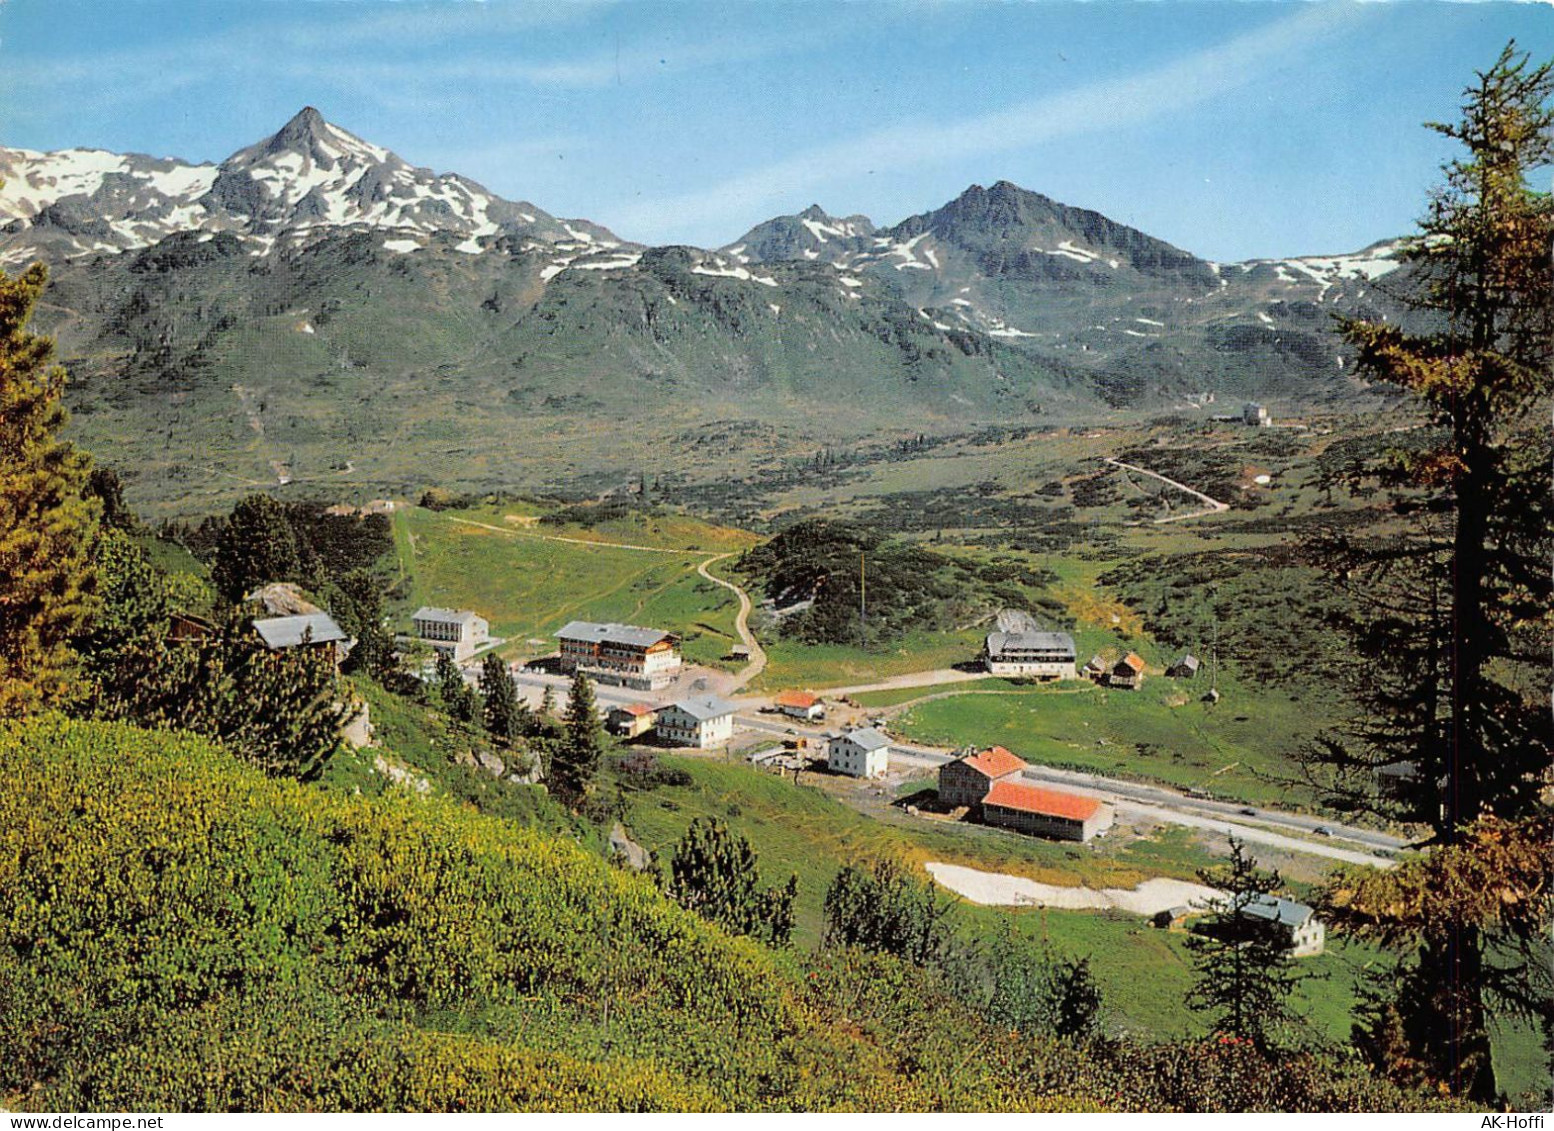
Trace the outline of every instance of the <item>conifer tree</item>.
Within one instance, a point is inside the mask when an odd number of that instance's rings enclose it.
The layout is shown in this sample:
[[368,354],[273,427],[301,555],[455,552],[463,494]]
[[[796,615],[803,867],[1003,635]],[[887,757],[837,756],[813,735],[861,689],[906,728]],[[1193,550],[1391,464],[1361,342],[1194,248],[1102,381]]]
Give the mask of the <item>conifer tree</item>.
[[355,569],[345,574],[330,590],[328,603],[338,622],[356,641],[345,662],[345,670],[349,672],[361,671],[381,680],[397,673],[394,639],[384,624],[383,593],[378,583],[369,570]]
[[475,690],[466,683],[462,672],[446,651],[438,650],[436,668],[439,696],[450,718],[456,722],[471,725],[475,724],[480,713],[480,709]]
[[283,506],[268,495],[254,494],[243,499],[235,506],[218,539],[211,576],[221,594],[230,601],[240,601],[254,588],[273,582],[302,580],[303,574],[302,550]]
[[573,803],[580,802],[597,774],[602,754],[602,732],[591,682],[582,671],[574,671],[563,721],[563,732],[553,755],[549,779],[552,786],[563,798]]
[[792,875],[785,885],[760,890],[757,855],[745,837],[731,832],[721,820],[696,818],[676,847],[664,885],[666,894],[682,906],[736,934],[748,935],[778,946],[788,943],[793,928],[793,907],[797,892],[797,876]]
[[[1422,517],[1396,539],[1344,544],[1330,559],[1348,577],[1360,580],[1353,636],[1377,670],[1358,690],[1362,718],[1324,739],[1314,756],[1347,804],[1355,804],[1367,772],[1389,764],[1404,771],[1391,793],[1369,804],[1430,826],[1439,845],[1454,847],[1485,817],[1533,820],[1554,741],[1544,693],[1553,595],[1549,570],[1551,516],[1547,478],[1551,452],[1546,423],[1531,420],[1531,408],[1547,402],[1554,349],[1554,203],[1529,185],[1531,174],[1554,161],[1554,76],[1548,63],[1536,67],[1512,43],[1465,91],[1460,121],[1429,127],[1461,144],[1465,154],[1449,163],[1406,256],[1418,287],[1404,297],[1415,309],[1409,326],[1354,318],[1343,325],[1362,373],[1411,394],[1440,438],[1388,468]],[[1496,923],[1463,922],[1445,930],[1398,933],[1393,942],[1409,948],[1393,1008],[1376,1011],[1392,1038],[1409,1034],[1408,1059],[1458,1094],[1487,1103],[1495,1098],[1485,994],[1513,1004],[1528,997],[1526,984],[1512,986],[1502,965],[1489,959]]]
[[522,732],[521,703],[506,663],[494,653],[487,653],[482,662],[480,690],[483,701],[483,721],[488,734],[502,742],[510,742]]
[[1550,261],[1554,204],[1528,186],[1530,172],[1554,162],[1554,80],[1549,63],[1536,68],[1510,44],[1466,92],[1461,121],[1430,127],[1465,146],[1466,156],[1451,161],[1407,254],[1423,285],[1409,299],[1424,317],[1425,330],[1357,319],[1344,323],[1345,337],[1358,348],[1361,372],[1411,393],[1443,436],[1440,443],[1408,458],[1393,470],[1404,482],[1433,496],[1450,519],[1437,540],[1443,555],[1441,605],[1444,624],[1443,733],[1437,747],[1446,787],[1440,796],[1440,839],[1451,843],[1458,830],[1490,809],[1505,817],[1535,804],[1536,786],[1529,776],[1549,763],[1548,711],[1541,704],[1534,709],[1492,673],[1496,660],[1518,661],[1518,636],[1549,626],[1547,429],[1528,430],[1525,411],[1551,389],[1549,363],[1554,357],[1554,274]]
[[1271,1051],[1292,1019],[1286,1002],[1300,980],[1283,938],[1274,923],[1249,911],[1253,904],[1277,890],[1283,884],[1278,874],[1259,869],[1241,841],[1230,838],[1231,858],[1228,866],[1202,871],[1202,881],[1227,893],[1206,905],[1213,912],[1187,942],[1198,977],[1185,1002],[1191,1009],[1212,1014],[1218,1031],[1251,1041],[1263,1052]]
[[934,966],[946,955],[951,939],[944,921],[949,905],[938,903],[930,886],[917,880],[891,860],[883,860],[867,870],[847,865],[840,870],[827,892],[824,903],[825,925],[824,942],[832,946],[851,946],[891,954],[918,965]]
[[97,522],[97,507],[84,496],[89,467],[87,458],[57,437],[66,417],[60,401],[67,374],[52,364],[53,342],[27,331],[26,324],[48,278],[42,265],[35,265],[14,280],[0,272],[0,716],[28,711],[63,697],[74,657],[68,641],[84,626],[93,609],[94,574],[89,557]]

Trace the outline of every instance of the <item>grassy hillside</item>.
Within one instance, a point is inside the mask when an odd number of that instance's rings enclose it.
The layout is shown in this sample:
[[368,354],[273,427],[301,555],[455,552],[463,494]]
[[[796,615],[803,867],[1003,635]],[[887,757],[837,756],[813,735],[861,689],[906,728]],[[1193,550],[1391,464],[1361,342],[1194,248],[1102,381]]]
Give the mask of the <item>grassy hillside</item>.
[[908,708],[893,721],[895,728],[915,740],[947,746],[1001,744],[1032,762],[1162,781],[1183,788],[1205,788],[1219,797],[1270,805],[1312,800],[1294,784],[1291,756],[1299,743],[1311,733],[1312,721],[1290,697],[1221,684],[1226,697],[1214,705],[1200,701],[1207,680],[1179,681],[1155,674],[1135,692],[1110,690],[1085,683],[1021,690],[977,690],[945,695]]
[[[683,634],[685,655],[697,663],[715,663],[738,641],[733,622],[739,606],[733,593],[699,576],[696,568],[712,556],[750,543],[748,535],[677,516],[620,519],[604,524],[540,523],[529,508],[499,507],[437,512],[414,507],[395,513],[396,541],[406,582],[397,608],[404,617],[423,603],[475,608],[490,621],[492,634],[509,639],[502,654],[525,657],[553,650],[552,633],[572,618],[611,620],[660,626]],[[646,550],[587,544],[607,541],[654,548]]]
[[[629,818],[636,838],[665,857],[695,817],[716,817],[748,838],[760,856],[765,883],[778,883],[794,872],[799,878],[798,935],[806,943],[819,940],[824,892],[843,863],[891,858],[916,866],[930,860],[1022,875],[1048,883],[1130,887],[1153,875],[1191,879],[1211,858],[1181,829],[1161,830],[1148,839],[1115,839],[1083,847],[1040,840],[975,825],[944,825],[887,813],[869,816],[841,802],[819,784],[793,786],[791,779],[743,765],[692,758],[664,759],[691,775],[692,785],[634,794]],[[1105,994],[1112,1030],[1160,1038],[1202,1034],[1202,1019],[1182,1008],[1182,996],[1194,981],[1182,936],[1154,929],[1140,916],[1071,911],[982,908],[957,901],[956,919],[968,939],[988,938],[1007,922],[1033,947],[1049,944],[1062,953],[1087,956]],[[1296,997],[1296,1007],[1326,1039],[1346,1039],[1355,984],[1363,968],[1381,958],[1375,950],[1336,939],[1328,953],[1301,966],[1318,978]]]
[[365,799],[263,778],[205,741],[112,726],[46,719],[0,728],[0,1049],[0,1104],[13,1109],[479,1110],[546,1109],[1006,1109],[1416,1106],[1421,1103],[1322,1058],[1293,1056],[1275,1072],[1253,1070],[1250,1051],[1222,1045],[1079,1047],[992,1031],[911,968],[847,951],[790,960],[716,929],[664,901],[645,879],[617,872],[572,842],[410,794]]

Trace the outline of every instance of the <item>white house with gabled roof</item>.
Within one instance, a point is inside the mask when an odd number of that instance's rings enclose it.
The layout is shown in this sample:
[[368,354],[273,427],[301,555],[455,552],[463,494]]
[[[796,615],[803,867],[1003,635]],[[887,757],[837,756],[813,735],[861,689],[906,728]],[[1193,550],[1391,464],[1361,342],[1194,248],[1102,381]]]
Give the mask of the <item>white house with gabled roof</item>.
[[663,741],[672,745],[703,748],[719,745],[731,739],[735,730],[734,719],[736,708],[734,704],[715,696],[699,696],[678,701],[658,711],[656,732]]
[[890,738],[874,728],[860,728],[832,737],[828,744],[828,765],[833,772],[856,777],[875,778],[884,776],[888,769]]

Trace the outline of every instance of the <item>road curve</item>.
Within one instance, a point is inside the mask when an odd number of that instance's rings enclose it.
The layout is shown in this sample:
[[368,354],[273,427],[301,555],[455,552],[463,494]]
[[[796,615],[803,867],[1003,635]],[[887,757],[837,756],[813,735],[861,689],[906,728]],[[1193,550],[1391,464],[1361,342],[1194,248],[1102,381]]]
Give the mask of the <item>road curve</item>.
[[[750,651],[751,660],[734,678],[727,688],[729,693],[739,690],[763,671],[768,657],[747,624],[753,603],[745,590],[734,583],[713,575],[707,568],[716,562],[733,556],[733,550],[706,557],[697,567],[698,574],[707,580],[732,591],[739,600],[739,611],[736,615],[735,626],[739,638]],[[683,556],[696,556],[706,551],[660,547],[541,534],[454,516],[445,516],[450,521],[520,537],[566,543],[574,545]]]
[[717,562],[732,556],[732,551],[711,557],[700,563],[697,571],[702,577],[735,593],[739,601],[739,609],[735,619],[735,628],[741,640],[750,651],[751,661],[735,676],[734,680],[726,689],[728,694],[741,689],[762,672],[767,662],[766,654],[749,627],[748,622],[752,607],[751,599],[743,588],[734,583],[712,574],[708,567]]

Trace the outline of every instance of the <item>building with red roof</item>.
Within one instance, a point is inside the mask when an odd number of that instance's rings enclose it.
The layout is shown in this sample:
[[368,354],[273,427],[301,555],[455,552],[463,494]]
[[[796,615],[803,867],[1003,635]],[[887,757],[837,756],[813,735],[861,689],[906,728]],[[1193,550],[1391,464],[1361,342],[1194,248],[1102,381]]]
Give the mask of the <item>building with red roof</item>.
[[824,706],[819,696],[805,691],[788,691],[778,694],[774,699],[775,708],[782,714],[810,721],[818,720],[824,718]]
[[1107,685],[1114,688],[1132,690],[1137,689],[1143,682],[1145,663],[1143,659],[1135,653],[1129,653],[1117,662],[1111,672]]
[[657,721],[657,709],[648,703],[635,703],[612,707],[607,714],[607,728],[611,733],[625,737],[638,737],[654,727]]
[[940,767],[938,793],[941,803],[949,807],[974,806],[981,803],[995,783],[1018,775],[1028,768],[1026,763],[1002,746],[994,746],[981,751],[966,754]]
[[981,803],[984,823],[1036,835],[1083,842],[1111,827],[1114,817],[1112,810],[1098,799],[1035,786],[1011,777],[994,783]]

